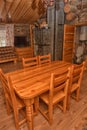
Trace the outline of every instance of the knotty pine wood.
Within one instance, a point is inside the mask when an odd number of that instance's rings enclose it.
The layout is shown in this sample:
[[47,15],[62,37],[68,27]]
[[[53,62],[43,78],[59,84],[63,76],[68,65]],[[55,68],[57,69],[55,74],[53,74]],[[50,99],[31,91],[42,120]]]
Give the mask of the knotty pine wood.
[[[41,0],[28,0],[30,1],[26,0],[13,0],[10,2],[7,0],[6,1],[0,0],[0,13],[2,17],[1,19],[3,23],[8,22],[7,20],[6,13],[9,12],[10,12],[12,22],[15,23],[32,23],[39,19],[42,15],[43,16],[46,11],[46,9],[44,7],[44,1],[43,4]],[[34,7],[35,5],[35,9]]]
[[[60,109],[59,110],[57,106],[54,110],[53,123],[53,124],[54,125],[50,126],[45,118],[39,113],[38,112],[38,116],[34,117],[34,130],[46,130],[44,129],[49,130],[86,130],[87,128],[87,79],[86,81],[87,77],[87,71],[85,71],[82,83],[80,95],[80,101],[78,102],[74,101],[76,100],[71,99],[71,101],[70,110],[68,111],[64,114],[63,113]],[[1,84],[0,82],[0,130],[16,130],[13,116],[13,114],[12,112],[10,116],[7,115],[6,109],[4,96]],[[20,62],[15,65],[13,62],[9,62],[9,63],[0,64],[0,66],[3,70],[5,72],[9,72],[15,70],[20,69],[22,68],[22,64]],[[26,123],[24,124],[20,127],[21,129],[22,130],[28,130],[27,124]]]
[[65,24],[64,27],[64,35],[63,48],[63,60],[69,62],[71,62],[72,64],[73,59],[74,55],[73,57],[74,43],[74,34],[75,36],[74,29],[74,25],[69,25]]

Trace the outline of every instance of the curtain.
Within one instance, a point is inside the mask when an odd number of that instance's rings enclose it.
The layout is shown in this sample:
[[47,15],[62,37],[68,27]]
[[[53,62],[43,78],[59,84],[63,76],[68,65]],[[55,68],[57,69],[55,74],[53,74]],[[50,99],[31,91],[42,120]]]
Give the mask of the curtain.
[[6,24],[6,46],[14,46],[14,25],[12,24]]
[[6,46],[6,32],[5,25],[0,25],[0,47]]

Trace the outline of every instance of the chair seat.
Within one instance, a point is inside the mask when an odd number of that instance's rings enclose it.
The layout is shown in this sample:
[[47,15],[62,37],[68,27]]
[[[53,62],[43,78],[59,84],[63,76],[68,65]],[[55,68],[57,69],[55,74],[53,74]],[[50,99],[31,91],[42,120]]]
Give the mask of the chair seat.
[[[53,104],[57,103],[57,102],[65,97],[65,95],[63,91],[62,91],[55,93],[55,94],[53,98]],[[40,98],[47,104],[49,104],[49,96],[48,92],[46,93],[41,95]]]
[[71,88],[71,92],[73,92],[79,87],[77,83],[74,83]]

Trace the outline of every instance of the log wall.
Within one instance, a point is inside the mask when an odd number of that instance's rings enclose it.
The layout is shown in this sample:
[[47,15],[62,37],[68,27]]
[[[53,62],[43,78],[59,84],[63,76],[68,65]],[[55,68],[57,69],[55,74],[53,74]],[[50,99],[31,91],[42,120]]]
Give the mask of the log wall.
[[66,23],[74,23],[72,24],[77,23],[81,23],[85,22],[83,23],[87,22],[87,0],[74,0],[68,1],[69,0],[65,1],[64,9],[65,15],[65,19]]

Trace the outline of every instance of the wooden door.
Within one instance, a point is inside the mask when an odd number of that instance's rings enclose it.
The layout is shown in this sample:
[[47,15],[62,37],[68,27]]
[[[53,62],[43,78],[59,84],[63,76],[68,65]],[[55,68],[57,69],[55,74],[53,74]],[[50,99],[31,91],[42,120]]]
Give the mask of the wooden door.
[[73,54],[74,44],[74,36],[75,32],[74,29],[75,31],[75,26],[73,25],[64,25],[64,35],[63,48],[63,60],[68,62],[72,62],[73,58]]

